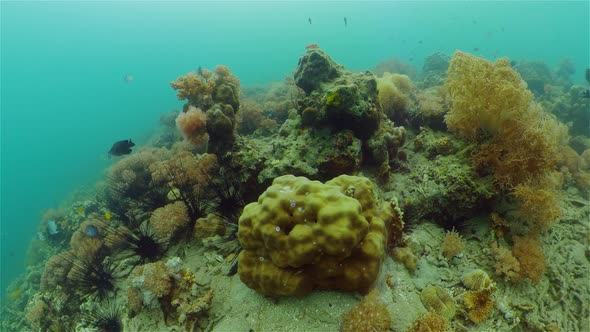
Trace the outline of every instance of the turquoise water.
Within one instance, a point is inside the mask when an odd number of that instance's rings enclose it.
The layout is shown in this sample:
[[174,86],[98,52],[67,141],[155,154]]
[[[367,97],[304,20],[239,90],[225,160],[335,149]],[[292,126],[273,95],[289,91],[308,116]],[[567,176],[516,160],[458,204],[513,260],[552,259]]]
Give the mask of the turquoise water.
[[[1,6],[1,252],[1,290],[24,269],[25,254],[29,241],[35,236],[42,209],[55,208],[74,189],[94,183],[112,162],[105,156],[113,141],[131,138],[140,146],[157,126],[159,114],[181,107],[168,83],[199,66],[211,68],[218,64],[228,65],[244,85],[280,80],[289,75],[309,43],[316,42],[339,63],[353,70],[369,69],[382,60],[393,56],[411,62],[419,69],[425,56],[438,51],[450,54],[457,48],[493,59],[504,55],[513,59],[542,60],[554,67],[563,56],[571,59],[577,69],[574,81],[583,82],[583,69],[588,66],[589,40],[589,2],[358,2],[171,2],[20,2],[2,1]],[[127,84],[123,79],[127,73],[135,79]],[[348,26],[344,28],[343,17],[348,17]]]

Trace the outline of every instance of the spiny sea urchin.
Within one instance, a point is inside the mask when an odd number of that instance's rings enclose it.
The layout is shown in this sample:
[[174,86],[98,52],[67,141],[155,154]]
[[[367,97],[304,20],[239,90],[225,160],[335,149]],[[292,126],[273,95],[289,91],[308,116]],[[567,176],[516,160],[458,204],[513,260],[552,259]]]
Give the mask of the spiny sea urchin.
[[106,302],[98,306],[84,316],[84,320],[86,321],[86,324],[98,331],[105,332],[118,332],[123,331],[123,325],[121,319],[121,308],[115,303],[108,300]]
[[122,226],[111,230],[105,241],[107,245],[114,251],[119,259],[123,259],[135,257],[138,264],[144,264],[148,262],[153,262],[158,260],[164,256],[167,250],[167,246],[165,242],[156,235],[154,230],[150,226],[148,222],[143,222],[138,228],[131,230]]
[[74,287],[80,294],[84,298],[90,298],[105,299],[112,293],[115,291],[115,280],[118,276],[115,267],[108,258],[103,261],[99,259],[88,260],[77,258],[79,259],[74,259],[72,268],[68,275],[68,278]]

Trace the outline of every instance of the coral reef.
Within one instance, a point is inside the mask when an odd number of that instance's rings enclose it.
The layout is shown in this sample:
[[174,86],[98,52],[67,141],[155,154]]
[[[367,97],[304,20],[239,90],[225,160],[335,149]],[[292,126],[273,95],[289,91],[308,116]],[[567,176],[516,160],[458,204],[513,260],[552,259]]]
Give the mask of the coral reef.
[[129,276],[130,284],[127,294],[131,315],[135,316],[145,309],[161,309],[168,324],[179,324],[184,326],[186,331],[193,331],[197,322],[206,312],[213,298],[213,290],[198,289],[194,273],[183,267],[184,263],[179,257],[173,257],[164,262],[160,261],[136,267]]
[[[203,70],[198,73],[192,72],[170,83],[173,89],[178,91],[177,97],[181,100],[188,100],[184,112],[193,112],[187,116],[179,115],[178,119],[182,119],[183,126],[179,125],[187,137],[197,138],[199,143],[204,136],[203,125],[206,125],[206,130],[209,137],[208,146],[208,152],[216,154],[222,154],[232,149],[235,139],[234,131],[236,124],[236,115],[240,106],[240,83],[238,78],[232,74],[228,67],[220,65],[215,68],[214,74],[208,70]],[[200,113],[189,106],[200,109]],[[206,121],[202,113],[206,114]]]
[[338,130],[352,130],[358,138],[365,139],[371,136],[377,129],[379,125],[381,114],[378,102],[377,85],[375,77],[369,72],[355,73],[350,72],[334,62],[328,55],[318,48],[314,48],[307,51],[300,59],[294,76],[295,82],[306,94],[299,106],[305,124],[319,128],[328,126]]
[[[413,140],[415,153],[408,156],[408,163],[411,167],[408,176],[394,178],[394,184],[400,200],[400,206],[404,212],[404,218],[408,224],[415,224],[425,220],[431,220],[442,225],[447,229],[455,227],[459,229],[465,220],[490,209],[495,193],[493,183],[489,177],[478,177],[473,171],[470,160],[462,154],[469,154],[469,148],[440,134],[434,135],[430,130],[425,130]],[[443,155],[451,150],[466,151],[458,154]]]
[[241,279],[245,284],[261,293],[269,295],[303,295],[315,288],[367,291],[375,280],[386,245],[386,224],[391,221],[381,219],[372,183],[367,178],[340,176],[324,184],[301,177],[289,175],[276,178],[273,183],[257,201],[246,206],[239,220],[239,239],[244,249],[240,254],[238,269]]
[[386,306],[380,301],[379,296],[376,290],[372,290],[354,307],[348,312],[343,315],[342,325],[340,329],[341,332],[351,332],[388,331],[391,324],[391,318]]

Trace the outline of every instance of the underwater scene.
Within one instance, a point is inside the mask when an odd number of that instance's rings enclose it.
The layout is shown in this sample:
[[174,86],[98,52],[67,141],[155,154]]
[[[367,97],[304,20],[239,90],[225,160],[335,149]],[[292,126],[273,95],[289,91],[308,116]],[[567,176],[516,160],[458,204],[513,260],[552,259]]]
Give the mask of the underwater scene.
[[1,80],[0,331],[100,332],[137,331],[392,331],[396,332],[507,331],[559,332],[590,331],[590,1],[1,1]]

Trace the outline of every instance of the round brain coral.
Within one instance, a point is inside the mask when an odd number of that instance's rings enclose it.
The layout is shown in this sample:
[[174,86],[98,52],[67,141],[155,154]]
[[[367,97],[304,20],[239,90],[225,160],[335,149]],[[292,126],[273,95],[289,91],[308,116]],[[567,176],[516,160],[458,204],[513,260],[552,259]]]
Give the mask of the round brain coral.
[[238,237],[244,249],[239,256],[239,275],[245,284],[263,294],[270,295],[303,295],[315,288],[367,291],[377,276],[386,244],[386,221],[381,217],[393,215],[377,208],[373,185],[368,179],[351,176],[340,176],[324,184],[301,177],[287,175],[275,179],[272,185],[260,197],[257,202],[247,205],[240,218]]

